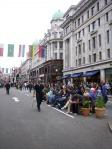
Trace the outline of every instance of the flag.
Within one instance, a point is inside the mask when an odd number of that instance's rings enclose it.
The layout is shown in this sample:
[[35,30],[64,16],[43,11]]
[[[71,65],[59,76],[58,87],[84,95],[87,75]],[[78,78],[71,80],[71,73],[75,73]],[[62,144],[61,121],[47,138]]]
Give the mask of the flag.
[[34,58],[35,46],[33,44],[32,49],[32,58]]
[[25,45],[19,45],[19,50],[18,57],[24,57],[25,53]]
[[32,56],[33,46],[31,45],[29,45],[29,50],[27,54],[28,58],[31,58]]
[[39,46],[38,56],[41,57],[42,57],[42,46]]
[[42,50],[42,58],[45,58],[46,56],[46,49],[43,45]]
[[46,50],[44,46],[39,46],[39,49],[38,56],[42,58],[46,58],[45,57],[46,53],[45,55],[46,51]]
[[14,44],[8,44],[8,57],[13,57],[14,55]]
[[0,56],[3,56],[4,45],[2,44],[0,44]]

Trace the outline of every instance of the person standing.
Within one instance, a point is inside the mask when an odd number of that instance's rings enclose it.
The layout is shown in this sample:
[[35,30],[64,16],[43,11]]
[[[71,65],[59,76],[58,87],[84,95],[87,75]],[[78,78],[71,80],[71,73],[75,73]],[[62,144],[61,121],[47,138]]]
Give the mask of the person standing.
[[102,81],[101,84],[102,82],[101,87],[101,92],[104,99],[105,105],[107,103],[108,99],[107,92],[107,88],[105,82]]
[[6,94],[8,94],[9,96],[10,84],[8,81],[5,85],[6,89]]
[[37,83],[34,88],[35,88],[36,94],[37,108],[39,112],[41,111],[40,107],[42,100],[42,88],[39,83]]

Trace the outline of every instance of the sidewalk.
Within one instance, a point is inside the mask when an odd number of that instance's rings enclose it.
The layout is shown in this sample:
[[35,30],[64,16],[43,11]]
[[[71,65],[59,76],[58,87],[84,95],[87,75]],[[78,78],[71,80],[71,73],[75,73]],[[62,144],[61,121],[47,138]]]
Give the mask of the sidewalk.
[[112,132],[112,120],[108,120],[108,125],[111,132]]
[[108,95],[109,100],[107,106],[107,108],[108,112],[107,110],[108,116],[108,120],[107,123],[108,121],[108,126],[111,132],[112,132],[112,95]]

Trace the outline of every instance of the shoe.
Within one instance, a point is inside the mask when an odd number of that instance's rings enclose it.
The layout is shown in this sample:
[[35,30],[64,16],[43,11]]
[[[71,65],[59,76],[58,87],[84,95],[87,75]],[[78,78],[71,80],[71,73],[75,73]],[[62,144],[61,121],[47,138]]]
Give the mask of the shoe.
[[67,114],[72,114],[72,112],[67,111]]
[[63,107],[60,109],[63,110],[67,108]]

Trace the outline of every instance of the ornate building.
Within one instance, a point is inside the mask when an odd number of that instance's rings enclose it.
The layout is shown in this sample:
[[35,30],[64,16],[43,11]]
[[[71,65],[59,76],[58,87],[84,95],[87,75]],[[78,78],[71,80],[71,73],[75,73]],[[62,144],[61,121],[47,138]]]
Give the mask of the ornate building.
[[93,81],[97,82],[103,80],[108,81],[112,80],[112,0],[81,0],[79,4],[75,6],[72,6],[65,12],[64,17],[64,21],[62,25],[60,26],[63,28],[64,32],[63,44],[64,56],[64,65],[63,72],[65,76],[65,78],[71,74],[72,78],[76,78],[87,81]]
[[[46,83],[50,83],[54,82],[62,76],[63,62],[63,34],[62,36],[63,31],[61,27],[60,29],[60,25],[62,24],[63,20],[63,14],[60,10],[53,15],[51,22],[51,29],[48,30],[48,31],[38,45],[37,49],[37,53],[35,55],[33,60],[32,58],[32,69],[31,74],[33,79],[34,76],[38,81],[38,79],[41,80]],[[44,49],[44,54],[42,54],[43,52]],[[34,72],[35,76],[33,74]],[[35,62],[35,66],[34,64]]]

